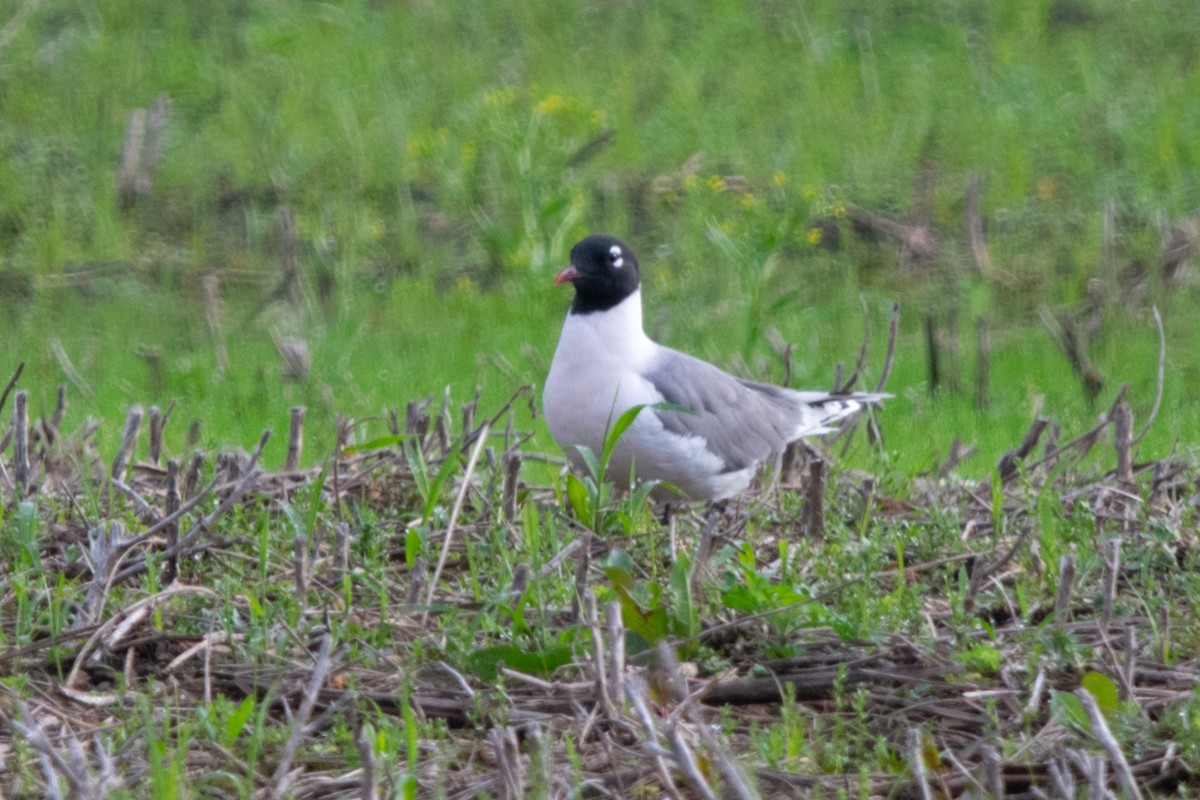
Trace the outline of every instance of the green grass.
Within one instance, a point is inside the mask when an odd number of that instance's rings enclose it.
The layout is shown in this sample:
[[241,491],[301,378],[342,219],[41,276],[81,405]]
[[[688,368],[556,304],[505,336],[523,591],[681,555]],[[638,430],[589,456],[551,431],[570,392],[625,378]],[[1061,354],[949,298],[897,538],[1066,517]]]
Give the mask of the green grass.
[[[839,186],[874,204],[905,206],[919,156],[933,159],[949,177],[977,170],[990,179],[989,207],[1018,210],[1038,189],[1088,212],[1110,198],[1133,211],[1188,212],[1197,197],[1196,109],[1188,87],[1197,67],[1189,54],[1200,20],[1185,2],[1161,5],[1150,11],[1110,2],[885,4],[871,9],[825,4],[810,9],[722,4],[696,20],[689,5],[540,7],[526,2],[511,8],[445,4],[376,8],[362,2],[320,6],[283,3],[95,6],[41,6],[9,46],[4,72],[10,153],[4,185],[12,197],[6,216],[11,257],[23,267],[56,272],[65,260],[140,256],[140,233],[111,204],[111,175],[128,113],[166,91],[174,100],[174,119],[164,159],[167,239],[203,231],[218,179],[262,197],[270,190],[299,208],[313,237],[334,234],[341,252],[363,248],[377,223],[409,248],[415,222],[406,189],[436,193],[440,210],[457,218],[474,207],[516,234],[522,212],[576,192],[586,196],[589,226],[627,228],[632,213],[618,200],[598,214],[591,199],[597,176],[669,173],[698,151],[706,154],[707,171],[765,178],[780,170],[799,185]],[[564,158],[602,127],[614,131],[610,148],[563,179]],[[210,242],[181,244],[197,263],[216,255]],[[521,244],[508,241],[502,255],[511,263]],[[959,188],[947,184],[939,201],[950,204]],[[529,146],[525,163],[512,145]]]
[[[568,298],[547,283],[505,292],[486,292],[470,286],[438,290],[420,281],[403,280],[358,293],[354,307],[325,314],[313,310],[300,328],[289,311],[258,313],[257,298],[234,295],[224,306],[222,334],[229,351],[229,366],[221,371],[197,291],[188,291],[182,304],[174,292],[106,284],[85,295],[56,289],[53,300],[13,309],[3,363],[9,369],[26,362],[25,385],[36,387],[31,413],[48,415],[54,404],[53,384],[66,382],[72,410],[102,418],[100,441],[113,446],[119,437],[125,408],[135,403],[176,406],[166,434],[169,451],[184,455],[189,427],[198,424],[201,448],[250,447],[265,427],[277,432],[266,453],[266,464],[282,463],[289,407],[308,406],[306,463],[316,463],[331,454],[337,414],[364,421],[449,386],[457,403],[465,403],[479,386],[481,409],[494,408],[523,385],[541,386]],[[1119,382],[1128,382],[1139,428],[1154,399],[1158,341],[1149,315],[1112,311],[1092,355],[1111,383],[1095,404],[1090,403],[1063,356],[1039,323],[993,331],[991,406],[981,413],[972,400],[975,365],[973,333],[963,321],[960,389],[928,394],[923,319],[903,315],[894,371],[888,387],[898,396],[885,407],[886,463],[905,476],[935,466],[957,435],[981,448],[980,455],[962,466],[967,475],[987,475],[998,457],[1017,442],[1036,414],[1048,415],[1070,428],[1080,428],[1109,404]],[[705,299],[684,300],[670,289],[651,291],[675,279],[669,264],[647,260],[647,325],[661,340],[759,379],[782,380],[785,368],[761,332],[770,326],[797,346],[793,382],[800,386],[829,386],[837,362],[853,365],[868,322],[871,340],[869,378],[873,381],[882,364],[890,299],[876,287],[865,294],[867,318],[860,311],[860,291],[851,280],[813,305],[795,297],[762,315],[737,298],[710,306]],[[1168,353],[1163,409],[1142,448],[1147,454],[1168,452],[1176,443],[1193,444],[1198,412],[1188,396],[1200,380],[1188,357],[1193,351],[1187,298],[1164,298]],[[308,380],[287,381],[271,337],[294,332],[310,344],[313,368]],[[546,451],[554,446],[539,423],[533,445]],[[770,295],[804,291],[780,280]],[[527,402],[517,402],[518,420],[530,425]],[[161,352],[160,367],[152,368],[144,353]]]
[[[837,364],[852,365],[869,327],[868,386],[879,376],[892,302],[903,308],[880,448],[858,435],[831,474],[825,537],[799,537],[806,501],[792,493],[748,504],[744,527],[723,531],[705,575],[689,583],[697,521],[683,519],[676,540],[628,499],[588,509],[603,547],[586,582],[643,643],[668,635],[705,676],[767,674],[764,663],[828,651],[891,659],[899,636],[923,659],[956,666],[954,693],[1049,672],[1055,699],[1023,716],[995,703],[982,724],[1006,758],[1021,759],[1040,725],[1061,724],[1076,746],[1091,743],[1065,693],[1089,671],[1115,671],[1116,656],[1053,613],[1061,557],[1077,558],[1076,617],[1093,620],[1109,540],[1125,542],[1116,618],[1138,620],[1139,662],[1193,668],[1197,593],[1187,480],[1142,508],[1131,532],[1100,515],[1095,477],[1113,468],[1110,445],[1048,476],[1021,476],[991,507],[919,478],[940,463],[956,436],[980,449],[957,476],[985,480],[1038,414],[1053,418],[1067,437],[1089,428],[1125,382],[1139,430],[1154,400],[1159,343],[1150,308],[1161,310],[1168,342],[1162,409],[1137,458],[1194,457],[1200,418],[1194,262],[1176,284],[1161,273],[1162,235],[1200,206],[1199,14],[1184,0],[1148,6],[1100,0],[754,3],[537,3],[76,3],[42,0],[0,50],[0,382],[23,362],[34,417],[50,413],[57,383],[69,386],[68,430],[96,416],[98,458],[111,460],[128,406],[175,403],[166,452],[186,460],[193,425],[206,452],[250,447],[272,427],[264,464],[281,466],[289,407],[307,406],[305,464],[328,464],[339,416],[352,419],[359,444],[386,436],[386,411],[450,387],[453,422],[479,387],[478,420],[545,375],[569,296],[550,282],[576,238],[600,229],[625,237],[641,255],[648,331],[659,340],[755,378],[781,381],[785,367],[769,341],[795,342],[794,385],[829,387]],[[189,645],[214,630],[229,635],[217,697],[204,696],[198,659],[180,676],[163,677],[171,648],[91,665],[94,692],[139,691],[139,700],[86,718],[93,744],[146,778],[112,796],[250,796],[265,789],[291,728],[276,699],[313,660],[312,632],[329,628],[355,697],[300,749],[309,772],[359,764],[364,736],[402,793],[448,794],[449,766],[525,696],[497,670],[502,662],[534,673],[591,657],[591,631],[565,613],[576,599],[574,560],[551,566],[579,536],[567,483],[552,466],[527,462],[517,518],[501,519],[498,480],[484,458],[432,609],[406,604],[414,571],[437,560],[467,454],[420,456],[408,441],[404,466],[382,474],[363,498],[338,503],[307,489],[268,500],[266,488],[220,521],[210,550],[180,562],[181,580],[217,594],[174,598],[155,610],[140,633]],[[80,486],[72,501],[49,490],[0,517],[0,656],[21,667],[0,680],[0,714],[18,721],[24,704],[55,696],[81,645],[69,629],[88,602],[87,533],[114,518],[136,533],[146,523],[88,476],[89,455],[72,451]],[[785,702],[764,720],[726,709],[713,716],[750,762],[812,774],[903,775],[909,764],[892,713],[842,677],[826,698]],[[172,105],[154,190],[120,209],[114,183],[127,117],[165,92]],[[1165,717],[1128,703],[1105,710],[1122,743],[1175,741],[1195,772],[1196,700],[1178,697]],[[909,217],[923,206],[944,248],[929,265],[902,264],[896,242],[856,234],[847,207]],[[1106,385],[1092,402],[1041,322],[1043,311],[1080,313],[1095,304],[1101,324],[1089,352]],[[413,712],[443,662],[473,686],[467,735]],[[324,568],[334,525],[350,525],[353,572],[297,590],[291,571],[298,536]],[[928,391],[925,317],[960,328],[959,380]],[[573,730],[524,743],[531,758],[582,779],[596,742]],[[971,175],[984,178],[983,216],[993,269],[980,275],[965,244],[963,192]],[[27,736],[3,753],[16,794],[40,794],[45,776]],[[285,249],[278,220],[292,218],[302,275],[298,299],[272,301]],[[973,406],[975,319],[991,325],[991,405]],[[161,588],[152,577],[115,586],[93,611],[104,621]],[[273,340],[303,337],[313,357],[308,378],[287,380]],[[997,580],[972,593],[971,572],[1025,535],[1031,536]],[[513,407],[529,453],[556,451],[524,397]],[[222,279],[217,331],[206,313],[204,277]],[[188,752],[200,752],[223,769],[196,785]],[[743,625],[733,643],[694,638],[729,620]],[[246,692],[231,674],[262,676],[261,691]],[[839,247],[815,233],[820,222],[837,226]],[[530,796],[554,794],[540,774]]]
[[[16,298],[16,334],[3,337],[4,367],[26,360],[38,387],[64,380],[62,365],[47,345],[57,339],[94,394],[79,387],[72,400],[116,428],[127,404],[180,401],[180,417],[200,420],[206,444],[253,441],[263,426],[281,427],[291,403],[311,406],[312,458],[329,451],[335,412],[359,418],[449,386],[463,399],[479,384],[490,401],[543,377],[565,300],[547,281],[575,238],[590,229],[625,234],[644,256],[650,328],[665,341],[728,366],[745,359],[759,378],[781,374],[762,336],[771,327],[798,344],[797,381],[826,386],[835,363],[853,361],[860,338],[859,294],[870,309],[877,372],[889,300],[901,299],[905,313],[891,409],[947,433],[935,440],[901,425],[888,443],[903,470],[924,466],[958,433],[979,444],[989,464],[1028,423],[1040,395],[1046,412],[1072,421],[1091,415],[1033,317],[1034,308],[1076,305],[1097,281],[1117,306],[1119,269],[1133,260],[1149,266],[1150,299],[1165,307],[1170,357],[1165,412],[1147,444],[1161,450],[1194,429],[1190,288],[1170,298],[1158,284],[1156,214],[1178,219],[1200,199],[1196,106],[1188,93],[1197,68],[1186,44],[1200,34],[1200,17],[1183,5],[1147,11],[1116,3],[936,3],[859,8],[720,5],[696,19],[687,5],[565,7],[342,4],[39,6],[9,44],[2,72],[7,124],[0,139],[10,157],[0,164],[0,240],[6,272],[35,275],[34,302]],[[850,241],[832,255],[809,244],[811,220],[852,203],[899,212],[911,206],[919,173],[932,177],[927,202],[948,247],[931,272],[896,275],[893,247]],[[967,387],[974,316],[988,314],[994,327],[993,407],[981,417],[953,390],[932,401],[923,394],[922,317],[959,317]],[[269,288],[280,250],[275,221],[283,205],[294,216],[309,298],[301,307],[256,313],[255,291],[227,289],[223,324],[232,364],[218,376],[197,276],[220,268]],[[115,203],[114,178],[127,115],[165,91],[173,104],[155,191],[125,212]],[[1138,411],[1151,404],[1156,342],[1149,318],[1112,311],[1093,355],[1111,385],[1130,382]],[[987,179],[984,207],[995,273],[974,277],[960,242],[962,186],[974,172]],[[269,337],[304,334],[316,364],[308,385],[284,386]],[[73,293],[52,276],[79,270],[119,276]],[[153,382],[136,350],[162,347],[164,375]],[[1116,235],[1104,257],[1101,208],[1114,202]]]

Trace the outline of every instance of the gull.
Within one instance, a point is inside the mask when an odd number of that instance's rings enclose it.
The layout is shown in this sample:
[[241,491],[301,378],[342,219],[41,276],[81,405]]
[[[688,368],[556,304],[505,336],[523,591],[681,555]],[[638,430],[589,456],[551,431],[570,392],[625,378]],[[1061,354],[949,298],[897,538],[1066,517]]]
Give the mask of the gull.
[[613,481],[652,480],[668,484],[693,501],[724,501],[746,490],[760,469],[777,459],[789,443],[805,437],[832,432],[841,421],[891,395],[864,392],[842,393],[796,390],[737,378],[702,360],[655,342],[644,333],[638,259],[632,250],[615,236],[593,233],[571,249],[570,265],[555,276],[554,285],[573,284],[575,294],[557,345],[543,391],[543,408],[550,433],[577,469],[583,466],[579,448],[587,448],[599,458],[608,431],[625,412],[636,406],[644,406],[613,447],[606,476]]

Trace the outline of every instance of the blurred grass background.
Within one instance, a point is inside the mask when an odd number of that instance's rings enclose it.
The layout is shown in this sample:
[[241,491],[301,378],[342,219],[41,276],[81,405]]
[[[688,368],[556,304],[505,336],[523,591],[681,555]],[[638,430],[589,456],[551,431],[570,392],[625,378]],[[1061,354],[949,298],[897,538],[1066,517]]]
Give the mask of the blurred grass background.
[[[768,333],[796,343],[795,382],[828,387],[837,362],[853,363],[869,322],[873,377],[878,373],[891,301],[904,309],[882,456],[907,476],[936,464],[958,435],[982,450],[963,470],[983,475],[1040,412],[1081,430],[1127,381],[1139,419],[1153,402],[1158,342],[1149,307],[1161,308],[1169,340],[1164,411],[1142,448],[1150,455],[1193,444],[1199,419],[1194,262],[1166,270],[1164,246],[1200,207],[1200,7],[1185,1],[1137,5],[1105,0],[751,3],[516,3],[55,2],[0,4],[0,148],[0,369],[6,376],[23,360],[36,411],[50,411],[56,383],[71,384],[72,415],[102,418],[101,441],[115,441],[127,405],[179,402],[166,439],[177,452],[193,419],[206,447],[252,443],[265,425],[284,430],[290,404],[309,405],[308,460],[330,452],[336,414],[362,419],[449,385],[460,402],[481,385],[484,411],[545,374],[568,298],[549,284],[574,240],[592,230],[622,235],[641,253],[650,332],[665,342],[762,379],[783,379]],[[153,184],[129,203],[118,202],[117,174],[131,113],[165,95],[171,104]],[[847,214],[857,208],[929,225],[942,246],[932,259],[905,261],[896,242],[858,230]],[[1042,321],[1047,314],[1092,321],[1091,359],[1105,383],[1092,401]],[[959,327],[960,378],[929,392],[924,319]],[[973,175],[983,180],[982,213],[992,268],[978,270],[965,243],[964,190]],[[975,319],[983,316],[992,330],[991,404],[980,411],[972,400]],[[289,337],[306,341],[313,363],[307,377],[287,379],[274,342]],[[219,286],[219,307],[205,301],[204,280]],[[296,286],[282,278],[290,258],[299,268]],[[283,441],[274,441],[267,462],[282,462]]]

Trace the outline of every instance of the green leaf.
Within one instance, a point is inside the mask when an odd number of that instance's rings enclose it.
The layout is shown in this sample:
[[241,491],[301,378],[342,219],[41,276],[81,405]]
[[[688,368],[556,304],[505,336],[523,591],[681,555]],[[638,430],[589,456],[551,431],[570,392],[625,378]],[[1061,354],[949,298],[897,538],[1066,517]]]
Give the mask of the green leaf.
[[666,402],[634,405],[622,413],[606,433],[601,462],[606,468],[612,452],[621,437],[636,420],[637,416],[646,408],[691,414],[695,413],[692,409]]
[[758,597],[744,584],[740,584],[731,587],[721,593],[721,604],[726,608],[731,610],[752,613],[759,611],[762,607]]
[[426,540],[423,529],[414,526],[408,528],[405,532],[405,560],[406,566],[410,571],[415,564],[417,559],[423,552],[425,548]]
[[506,644],[489,647],[474,651],[467,656],[466,664],[469,671],[486,681],[494,681],[502,664],[517,671],[529,674],[546,676],[572,661],[574,653],[568,645],[556,645],[534,651],[514,644]]
[[1105,716],[1109,717],[1119,709],[1119,695],[1117,687],[1113,681],[1104,674],[1094,671],[1089,671],[1082,676],[1081,685],[1095,699],[1098,706]]
[[567,478],[567,496],[576,517],[586,526],[590,527],[594,516],[588,489],[583,482],[573,474],[568,473]]
[[401,688],[401,704],[406,750],[407,775],[403,779],[402,796],[407,800],[415,800],[418,785],[416,776],[419,762],[419,731],[415,711],[411,702],[412,686],[406,681]]
[[307,541],[309,537],[309,531],[304,518],[294,506],[289,502],[285,501],[281,501],[279,505],[293,530],[293,534],[297,536],[303,536]]
[[615,586],[619,585],[627,589],[632,587],[634,582],[633,576],[636,571],[637,567],[629,553],[620,548],[613,548],[603,559],[597,562],[598,566]]
[[656,480],[647,480],[638,485],[636,489],[632,492],[629,498],[630,509],[634,509],[641,508],[645,503],[652,492],[656,489],[662,486],[672,491],[679,493],[679,490],[669,484]]
[[1000,650],[988,644],[980,642],[969,646],[960,653],[958,660],[965,666],[978,672],[991,673],[998,670],[1003,660],[1003,655]]
[[247,696],[225,722],[225,740],[223,744],[227,747],[231,747],[244,729],[254,709],[254,696]]
[[522,529],[527,551],[532,554],[535,560],[534,567],[539,569],[541,565],[539,558],[542,534],[538,509],[536,503],[524,503],[522,507]]
[[389,448],[398,444],[402,444],[413,436],[413,434],[405,433],[404,434],[390,435],[373,439],[369,441],[353,445],[349,445],[343,448],[342,453],[345,456],[353,455],[358,453]]
[[451,475],[461,464],[462,456],[459,451],[453,451],[445,456],[436,476],[428,483],[427,492],[424,498],[425,503],[422,520],[428,522],[432,517],[434,510],[440,501],[442,489],[449,479]]
[[1081,733],[1088,733],[1090,729],[1090,723],[1086,712],[1080,700],[1072,693],[1052,689],[1050,707],[1052,716],[1065,726]]
[[691,588],[691,559],[682,554],[671,566],[670,579],[674,629],[677,636],[690,637],[699,632],[700,624],[699,616],[694,606]]
[[523,596],[520,602],[514,606],[510,606],[506,604],[499,604],[496,609],[497,613],[503,614],[509,616],[513,623],[513,634],[520,636],[532,633],[532,629],[525,619],[524,612],[525,603]]
[[666,637],[669,631],[669,620],[667,611],[662,602],[660,587],[654,584],[647,585],[635,580],[632,562],[627,553],[615,549],[601,566],[602,572],[608,577],[621,609],[623,622],[629,635],[627,646],[631,654],[644,651]]
[[591,449],[584,445],[578,445],[574,447],[579,456],[584,463],[588,475],[598,481],[603,479],[601,464],[596,455]]
[[616,421],[609,429],[606,434],[601,461],[607,465],[612,452],[620,438],[635,421],[637,417],[646,406],[645,404],[639,404],[631,407],[621,414]]

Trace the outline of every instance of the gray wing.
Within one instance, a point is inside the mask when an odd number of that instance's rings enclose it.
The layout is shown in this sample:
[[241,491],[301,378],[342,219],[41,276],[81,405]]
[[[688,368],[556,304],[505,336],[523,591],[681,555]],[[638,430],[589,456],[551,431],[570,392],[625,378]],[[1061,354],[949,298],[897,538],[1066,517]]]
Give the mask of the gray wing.
[[723,460],[727,471],[735,471],[763,463],[797,437],[797,431],[810,415],[814,433],[819,432],[825,414],[810,406],[795,392],[779,387],[739,380],[710,364],[677,351],[667,350],[653,371],[645,376],[668,402],[689,409],[690,413],[661,410],[654,411],[668,431],[681,435],[702,437],[707,443],[708,449]]

